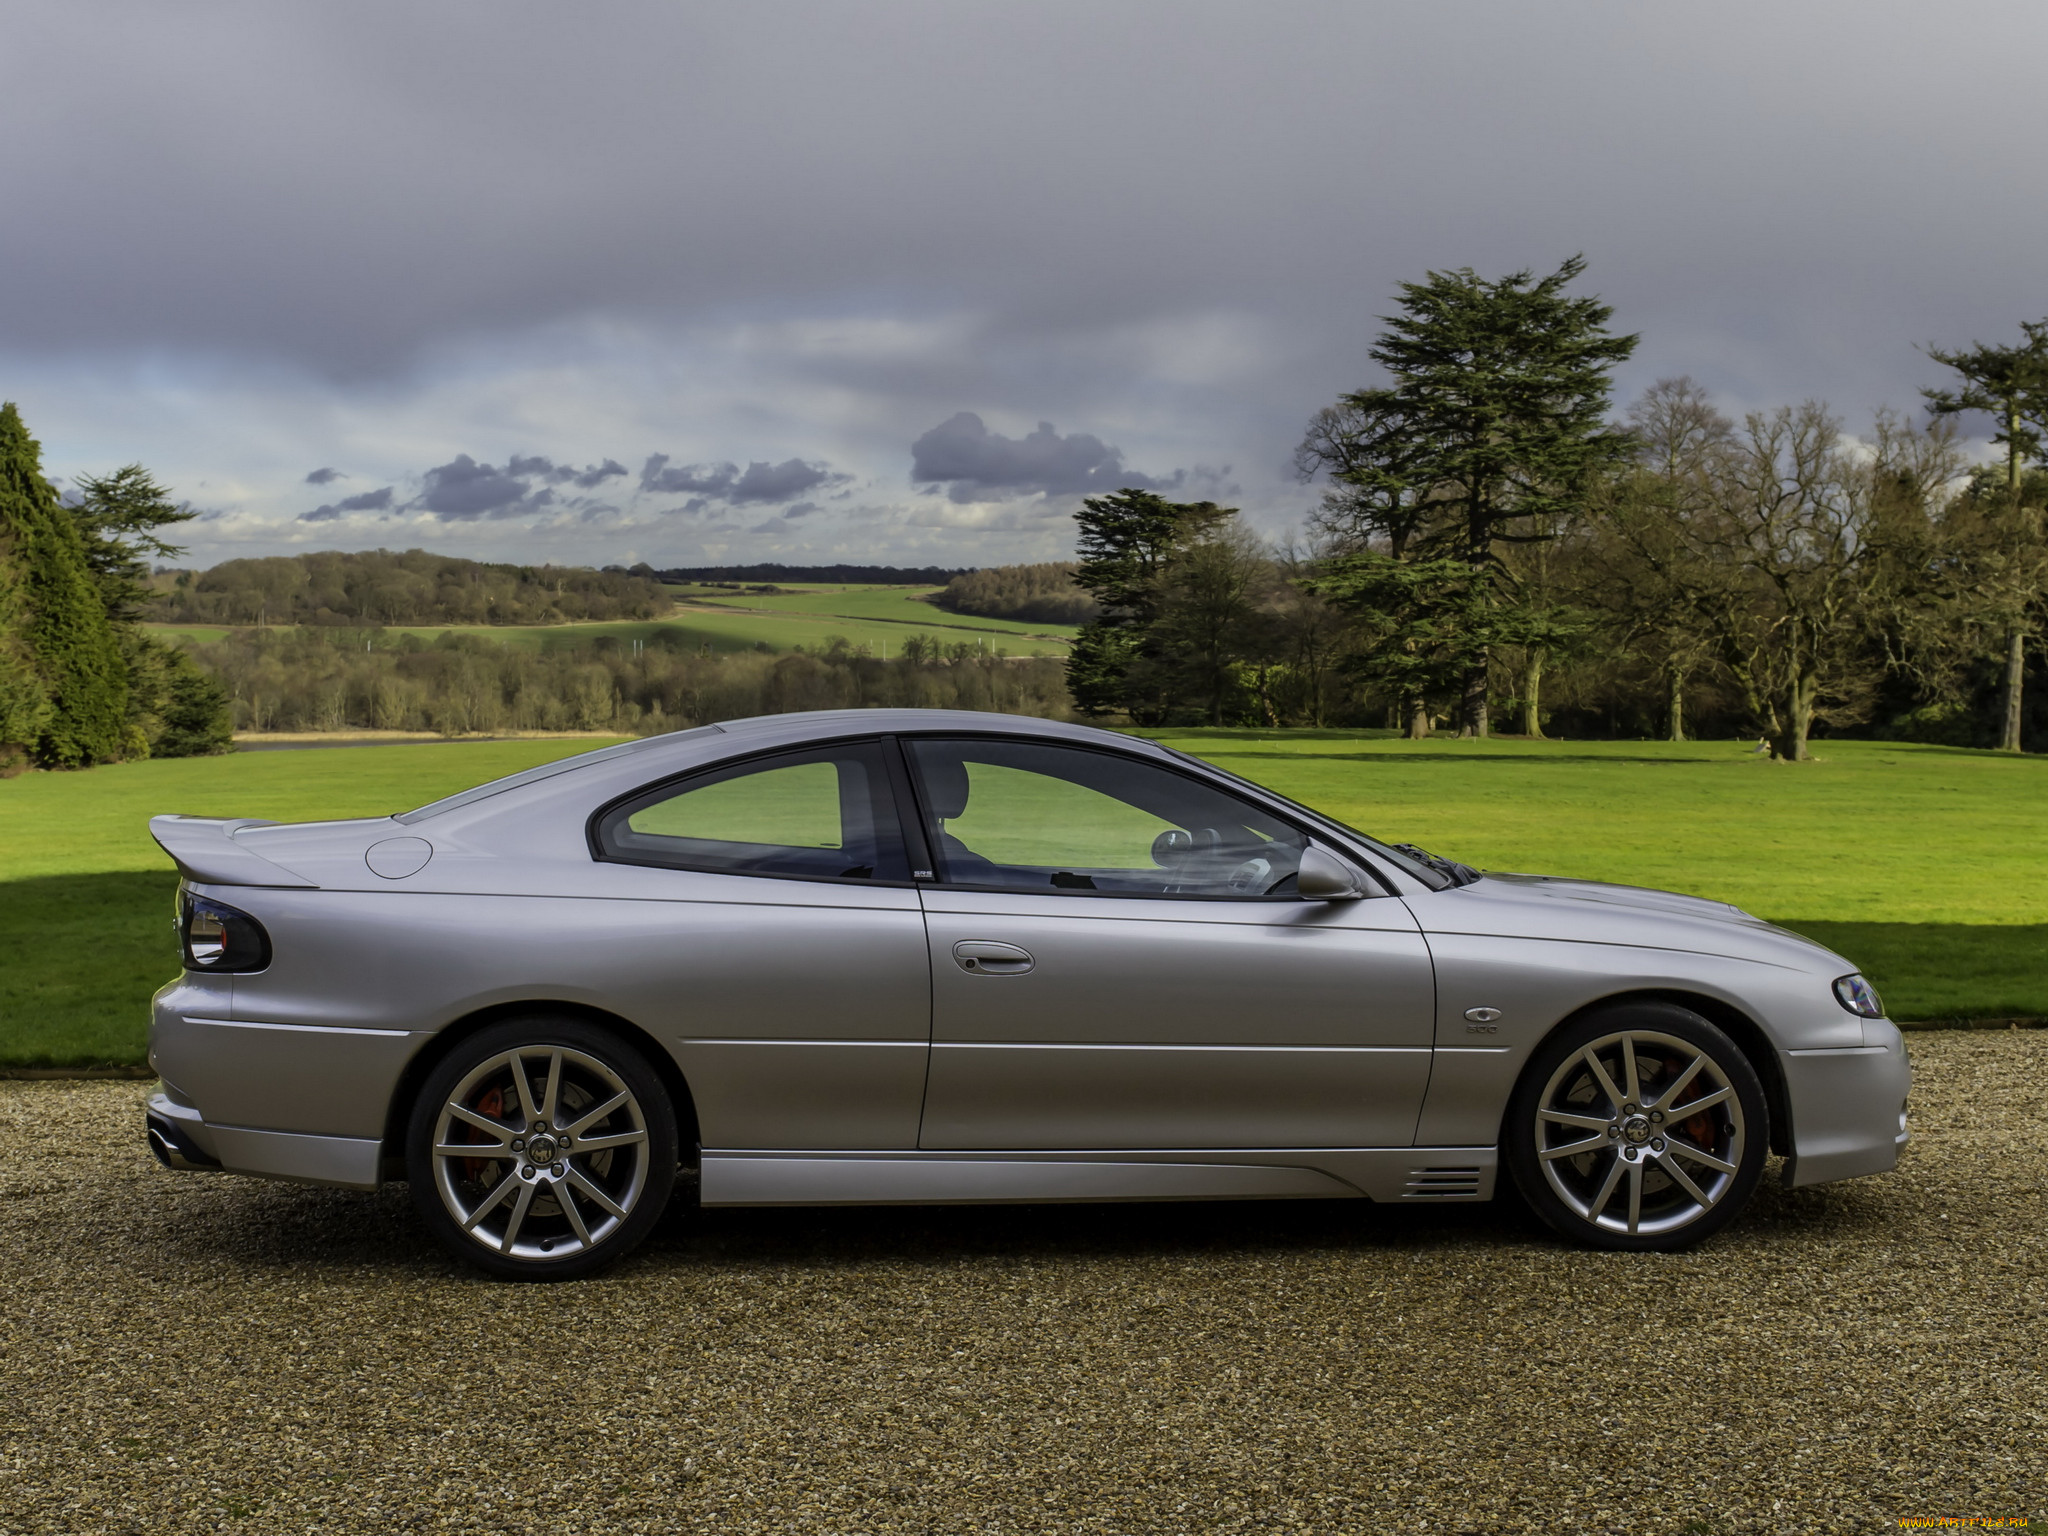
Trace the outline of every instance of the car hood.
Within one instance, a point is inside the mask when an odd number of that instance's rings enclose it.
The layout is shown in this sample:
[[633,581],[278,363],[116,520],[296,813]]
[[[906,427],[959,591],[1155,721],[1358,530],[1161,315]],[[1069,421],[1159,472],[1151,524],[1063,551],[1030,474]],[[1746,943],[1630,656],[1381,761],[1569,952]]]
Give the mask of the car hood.
[[1855,967],[1807,938],[1759,919],[1729,903],[1647,888],[1518,873],[1488,873],[1469,884],[1406,900],[1425,932],[1474,934],[1552,941],[1617,944],[1727,956],[1805,970],[1847,972]]
[[1695,917],[1756,924],[1762,921],[1730,903],[1649,888],[1531,874],[1484,872],[1481,879],[1516,889],[1518,893],[1538,899],[1571,902],[1585,902],[1681,914]]

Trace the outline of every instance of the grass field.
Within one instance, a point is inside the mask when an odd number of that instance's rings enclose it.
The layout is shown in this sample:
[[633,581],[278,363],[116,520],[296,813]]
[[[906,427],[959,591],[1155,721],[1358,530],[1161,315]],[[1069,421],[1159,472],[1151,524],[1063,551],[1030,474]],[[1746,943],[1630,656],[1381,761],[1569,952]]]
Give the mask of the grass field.
[[[1812,765],[1769,764],[1734,744],[1405,742],[1342,732],[1178,731],[1159,738],[1370,831],[1480,865],[1658,886],[1728,900],[1827,942],[1873,975],[1897,1018],[2048,1016],[2048,885],[2040,870],[2048,838],[2048,760],[1914,746],[1826,742]],[[75,774],[31,774],[0,782],[0,1066],[140,1061],[149,993],[173,972],[171,864],[147,837],[146,817],[164,812],[302,819],[383,814],[411,807],[470,784],[591,747],[588,741],[520,741],[293,751],[119,765]]]
[[936,589],[912,586],[821,586],[775,595],[756,595],[705,588],[675,588],[679,601],[736,609],[754,609],[793,616],[862,619],[918,628],[939,625],[967,630],[1027,636],[1050,636],[1068,640],[1078,633],[1078,626],[1014,621],[951,613],[926,600]]
[[[390,635],[412,634],[430,642],[444,632],[478,635],[500,644],[539,649],[585,644],[599,636],[646,641],[665,631],[690,648],[707,647],[715,652],[751,650],[763,645],[773,651],[822,650],[836,635],[881,657],[898,655],[906,638],[920,632],[945,642],[978,644],[1015,656],[1066,655],[1073,626],[1025,624],[954,614],[917,600],[929,587],[820,587],[780,596],[757,596],[701,589],[676,589],[680,605],[671,619],[534,626],[395,626],[383,632]],[[221,626],[147,625],[159,637],[211,645],[230,632]]]
[[1362,740],[1352,733],[1177,732],[1159,738],[1360,827],[1486,868],[1556,874],[1676,890],[1727,901],[1808,935],[1849,956],[1876,980],[1894,1017],[1911,1020],[2048,1016],[2048,758],[1866,742],[1819,742],[1819,762],[1774,764],[1733,743],[1559,743]]

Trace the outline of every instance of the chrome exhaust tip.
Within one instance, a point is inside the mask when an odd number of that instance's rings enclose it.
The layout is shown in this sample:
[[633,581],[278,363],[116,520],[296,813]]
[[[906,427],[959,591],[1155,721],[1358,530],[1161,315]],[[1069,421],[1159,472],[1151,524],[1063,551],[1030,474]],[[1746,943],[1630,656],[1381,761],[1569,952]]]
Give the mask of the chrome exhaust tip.
[[166,1168],[178,1171],[220,1171],[221,1164],[195,1147],[169,1119],[152,1113],[146,1116],[147,1136],[150,1148],[157,1160]]

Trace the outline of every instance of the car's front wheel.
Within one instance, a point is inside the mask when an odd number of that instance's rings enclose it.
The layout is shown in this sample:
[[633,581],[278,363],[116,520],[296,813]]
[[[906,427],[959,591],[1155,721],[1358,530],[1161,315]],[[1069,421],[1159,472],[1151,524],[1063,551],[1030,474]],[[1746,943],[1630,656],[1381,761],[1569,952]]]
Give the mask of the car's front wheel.
[[642,1241],[667,1203],[677,1171],[677,1135],[673,1108],[657,1074],[638,1051],[608,1032],[577,1019],[540,1017],[502,1021],[462,1041],[429,1074],[414,1105],[407,1143],[408,1174],[415,1204],[438,1238],[457,1255],[503,1278],[556,1280],[582,1277],[623,1257]]
[[1751,1197],[1762,1171],[1769,1139],[1766,1101],[1755,1070],[1730,1038],[1707,1019],[1674,1004],[1641,1003],[1605,1009],[1566,1028],[1534,1055],[1509,1105],[1505,1152],[1517,1187],[1537,1213],[1557,1231],[1584,1243],[1616,1249],[1673,1250],[1698,1242],[1727,1223]]

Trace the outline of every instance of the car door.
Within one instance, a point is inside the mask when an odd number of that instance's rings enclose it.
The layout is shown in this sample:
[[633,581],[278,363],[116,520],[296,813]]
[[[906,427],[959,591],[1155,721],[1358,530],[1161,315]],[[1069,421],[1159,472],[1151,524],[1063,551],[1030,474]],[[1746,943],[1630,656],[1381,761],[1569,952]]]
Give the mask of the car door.
[[632,902],[638,950],[648,956],[631,982],[647,1016],[667,1019],[697,1112],[705,1149],[913,1149],[916,1143],[929,1039],[929,971],[924,925],[896,810],[902,775],[891,746],[869,739],[750,759],[651,786],[607,808],[592,828],[599,859],[665,872],[635,871],[637,890],[658,900]]
[[1339,902],[1303,900],[1292,891],[1306,836],[1268,811],[1192,775],[1119,753],[1016,738],[905,737],[938,878],[923,890],[933,978],[933,1043],[919,1146],[932,1149],[1158,1149],[1409,1146],[1431,1065],[1434,986],[1428,950],[1408,909],[1392,896]]

